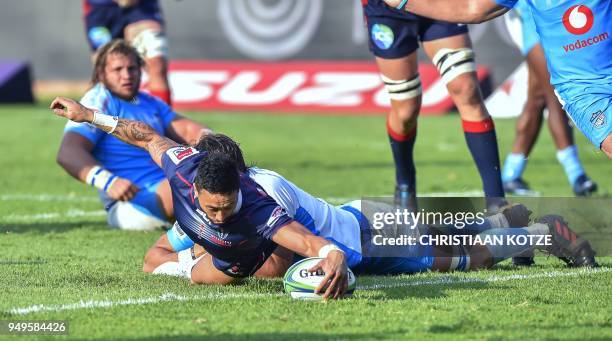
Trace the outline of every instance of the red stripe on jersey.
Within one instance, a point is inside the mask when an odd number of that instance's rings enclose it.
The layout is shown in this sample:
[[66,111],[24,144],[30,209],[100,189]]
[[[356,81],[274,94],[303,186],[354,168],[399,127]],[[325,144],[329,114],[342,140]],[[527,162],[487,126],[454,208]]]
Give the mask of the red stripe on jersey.
[[490,117],[482,121],[478,121],[476,122],[472,121],[468,121],[462,120],[462,127],[464,131],[464,132],[473,133],[481,133],[488,132],[494,130],[494,123],[493,121]]
[[362,6],[366,6],[368,2],[368,0],[361,0]]

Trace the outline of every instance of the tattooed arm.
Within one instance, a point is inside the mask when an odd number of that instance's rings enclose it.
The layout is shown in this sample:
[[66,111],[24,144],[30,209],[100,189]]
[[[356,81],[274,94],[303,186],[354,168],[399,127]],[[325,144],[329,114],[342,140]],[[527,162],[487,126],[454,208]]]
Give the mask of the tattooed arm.
[[[161,159],[164,152],[168,149],[179,145],[178,143],[158,134],[153,128],[143,122],[119,118],[120,119],[114,120],[110,116],[98,113],[94,114],[94,110],[85,107],[74,100],[62,97],[57,97],[52,103],[50,107],[56,115],[66,118],[75,122],[84,122],[91,123],[106,132],[111,133],[116,137],[125,142],[144,149],[148,151],[155,162],[161,167]],[[99,115],[94,123],[94,115]]]

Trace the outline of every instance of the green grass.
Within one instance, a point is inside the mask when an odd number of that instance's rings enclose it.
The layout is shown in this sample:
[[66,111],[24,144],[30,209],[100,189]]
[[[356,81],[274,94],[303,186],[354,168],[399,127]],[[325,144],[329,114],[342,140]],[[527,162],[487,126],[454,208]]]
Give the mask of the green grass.
[[[384,284],[385,288],[356,291],[354,299],[323,303],[294,301],[282,294],[281,280],[249,280],[243,285],[229,287],[193,286],[180,279],[144,275],[140,270],[145,250],[159,237],[160,233],[135,233],[108,229],[93,190],[69,177],[54,162],[64,122],[42,107],[24,106],[0,106],[0,136],[2,175],[0,179],[0,319],[64,319],[70,322],[70,337],[78,339],[155,339],[174,336],[189,339],[209,338],[226,340],[240,338],[322,339],[489,338],[593,338],[612,339],[612,318],[609,307],[611,301],[612,259],[606,256],[599,259],[604,268],[599,273],[565,269],[556,259],[539,258],[537,267],[517,270],[506,262],[489,271],[446,274],[429,273],[412,276],[384,277],[359,277],[360,286]],[[382,117],[346,117],[187,113],[192,117],[234,137],[242,143],[247,159],[279,172],[313,194],[339,203],[343,198],[391,194],[394,174]],[[458,117],[421,118],[416,153],[419,190],[424,193],[480,190],[480,182],[464,142]],[[555,156],[548,132],[544,132],[529,162],[526,178],[543,196],[571,196],[571,191]],[[582,136],[577,136],[582,160],[590,176],[599,183],[599,197],[606,198],[612,194],[609,160],[590,146]],[[496,124],[502,156],[508,151],[514,132],[514,121],[498,120]],[[52,310],[16,316],[11,309],[42,305]],[[78,308],[79,303],[106,302],[110,307]],[[137,299],[151,300],[146,304],[135,304]]]

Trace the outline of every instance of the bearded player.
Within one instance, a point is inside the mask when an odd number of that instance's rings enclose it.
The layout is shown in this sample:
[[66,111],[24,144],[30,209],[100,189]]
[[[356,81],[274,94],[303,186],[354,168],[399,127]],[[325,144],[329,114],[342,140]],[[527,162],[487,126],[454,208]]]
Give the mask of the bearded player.
[[[107,220],[110,227],[133,230],[149,230],[169,225],[175,220],[170,187],[162,171],[145,151],[125,143],[88,123],[80,123],[68,122],[64,130],[64,135],[57,156],[57,162],[73,177],[97,189],[102,203],[107,212]],[[179,115],[159,99],[150,95],[139,91],[141,72],[144,62],[135,49],[123,40],[115,40],[102,47],[97,53],[92,78],[92,87],[82,98],[82,103],[88,107],[103,111],[111,111],[120,117],[134,119],[146,122],[160,134],[185,143],[196,143],[201,136],[210,130],[204,125]]]

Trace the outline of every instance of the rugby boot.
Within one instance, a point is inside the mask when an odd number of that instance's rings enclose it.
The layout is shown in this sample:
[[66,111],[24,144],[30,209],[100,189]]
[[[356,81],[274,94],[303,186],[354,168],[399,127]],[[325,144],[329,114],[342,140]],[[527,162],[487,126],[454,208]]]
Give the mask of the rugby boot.
[[537,222],[548,225],[552,239],[552,244],[546,250],[565,262],[570,267],[598,267],[595,257],[595,253],[592,249],[590,243],[586,240],[582,238],[569,228],[568,224],[561,216],[555,215],[547,215],[538,219]]
[[576,196],[589,196],[597,191],[597,184],[591,180],[585,175],[580,175],[574,183],[572,187],[573,191]]

